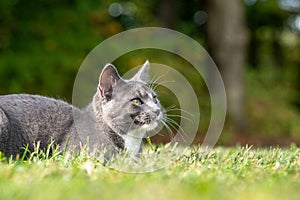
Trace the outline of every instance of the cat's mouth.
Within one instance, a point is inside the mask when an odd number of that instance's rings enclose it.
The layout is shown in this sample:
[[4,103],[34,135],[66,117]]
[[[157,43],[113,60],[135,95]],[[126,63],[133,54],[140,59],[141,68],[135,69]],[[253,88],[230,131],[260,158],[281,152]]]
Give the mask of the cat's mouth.
[[152,121],[154,120],[148,119],[144,121],[145,120],[141,121],[136,119],[135,121],[134,119],[134,123],[139,126],[151,125],[150,124],[154,122]]
[[148,131],[155,129],[158,126],[159,120],[160,122],[162,118],[162,114],[160,113],[161,114],[154,116],[156,117],[152,116],[152,117],[149,115],[146,116],[142,119],[136,119],[135,118],[134,123],[142,128],[147,130]]

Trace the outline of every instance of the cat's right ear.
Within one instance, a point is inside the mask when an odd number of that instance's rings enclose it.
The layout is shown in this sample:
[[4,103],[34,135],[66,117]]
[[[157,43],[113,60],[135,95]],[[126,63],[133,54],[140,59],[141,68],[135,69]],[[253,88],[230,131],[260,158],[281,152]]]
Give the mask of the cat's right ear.
[[113,90],[117,84],[121,79],[120,75],[118,73],[117,69],[111,64],[106,64],[106,65],[103,69],[100,75],[98,88],[101,95],[104,98],[108,101],[111,100]]

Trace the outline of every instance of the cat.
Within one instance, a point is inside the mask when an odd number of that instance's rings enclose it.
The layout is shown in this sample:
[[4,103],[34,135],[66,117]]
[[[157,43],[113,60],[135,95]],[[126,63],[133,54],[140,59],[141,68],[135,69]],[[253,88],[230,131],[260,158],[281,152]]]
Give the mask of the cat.
[[150,63],[146,61],[139,71],[132,78],[128,80],[123,79],[119,74],[116,68],[111,64],[107,64],[103,69],[100,75],[98,86],[91,102],[86,108],[80,109],[65,102],[64,101],[38,95],[20,94],[4,95],[0,97],[0,151],[6,156],[11,156],[22,155],[24,152],[24,148],[27,144],[30,152],[34,149],[34,143],[40,142],[40,148],[46,148],[52,141],[59,146],[61,151],[72,147],[76,152],[80,151],[81,145],[87,144],[90,150],[101,149],[105,148],[110,150],[114,153],[124,150],[135,156],[141,152],[142,142],[142,138],[145,137],[147,131],[155,129],[163,118],[163,114],[160,103],[156,94],[149,85],[149,67]]

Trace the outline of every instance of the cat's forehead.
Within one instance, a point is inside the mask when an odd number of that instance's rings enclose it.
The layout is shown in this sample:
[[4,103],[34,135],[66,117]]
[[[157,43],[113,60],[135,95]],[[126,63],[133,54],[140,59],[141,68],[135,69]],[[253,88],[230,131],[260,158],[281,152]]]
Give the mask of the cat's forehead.
[[132,88],[133,93],[136,95],[143,97],[149,96],[151,93],[151,95],[155,92],[147,85],[142,83],[136,82],[132,82],[134,83],[129,83],[129,87]]
[[155,94],[155,92],[147,85],[143,83],[132,81],[128,81],[123,87],[119,88],[122,92],[124,95],[131,96],[132,98],[136,97],[145,98],[149,96],[154,96]]
[[146,98],[150,96],[153,96],[154,94],[151,89],[144,87],[139,87],[141,88],[137,88],[133,93],[132,95],[134,98],[134,96],[142,98]]

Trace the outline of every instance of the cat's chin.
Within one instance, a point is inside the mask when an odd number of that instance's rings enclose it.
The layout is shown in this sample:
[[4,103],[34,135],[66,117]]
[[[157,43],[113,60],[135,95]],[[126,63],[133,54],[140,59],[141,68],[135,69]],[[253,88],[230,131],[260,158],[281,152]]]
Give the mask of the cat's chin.
[[149,124],[145,124],[141,127],[146,131],[151,131],[155,129],[158,125],[158,123],[157,122],[153,122]]

